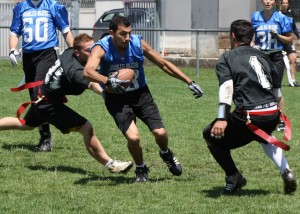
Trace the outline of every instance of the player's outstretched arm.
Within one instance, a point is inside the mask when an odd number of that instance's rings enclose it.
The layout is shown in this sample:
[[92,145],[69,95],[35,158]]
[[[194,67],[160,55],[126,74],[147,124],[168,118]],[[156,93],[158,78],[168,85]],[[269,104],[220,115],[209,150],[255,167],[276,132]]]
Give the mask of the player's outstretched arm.
[[194,93],[195,98],[200,98],[203,94],[203,92],[199,85],[198,85],[193,81],[186,75],[176,66],[172,63],[166,60],[162,57],[155,51],[151,48],[151,47],[146,41],[142,40],[141,41],[141,42],[143,50],[145,57],[155,64],[160,68],[166,73],[171,76],[180,80],[188,84],[189,89],[193,91]]

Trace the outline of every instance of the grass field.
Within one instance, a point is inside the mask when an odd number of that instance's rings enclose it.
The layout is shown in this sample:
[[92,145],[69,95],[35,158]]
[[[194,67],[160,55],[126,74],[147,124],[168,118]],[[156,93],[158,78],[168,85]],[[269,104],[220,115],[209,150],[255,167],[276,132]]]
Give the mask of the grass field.
[[[292,196],[283,195],[283,183],[278,171],[270,160],[264,154],[258,143],[254,142],[242,148],[232,151],[233,156],[239,168],[247,179],[249,183],[234,196],[219,196],[224,184],[224,173],[212,158],[202,138],[202,129],[215,118],[218,105],[218,84],[213,70],[200,69],[200,77],[196,77],[195,69],[183,68],[184,72],[194,79],[201,86],[205,93],[202,98],[195,100],[191,92],[185,84],[167,76],[156,67],[147,67],[146,72],[150,89],[159,108],[170,137],[170,145],[183,166],[183,174],[180,178],[172,176],[158,154],[158,148],[155,144],[152,136],[144,124],[138,121],[144,154],[144,158],[147,165],[152,165],[149,175],[150,183],[134,183],[134,169],[125,175],[110,174],[106,169],[89,156],[84,147],[82,137],[77,133],[63,135],[53,127],[51,127],[54,145],[54,151],[47,153],[35,153],[34,148],[39,138],[37,129],[31,132],[9,131],[1,132],[0,139],[0,213],[60,213],[64,214],[73,213],[94,214],[119,213],[132,214],[139,213],[159,214],[171,213],[254,213],[299,213],[300,208],[299,197],[299,191]],[[76,110],[90,120],[93,124],[97,135],[111,157],[124,160],[131,160],[125,141],[105,109],[102,98],[87,90],[83,95],[76,97],[69,96],[68,105]],[[0,91],[1,95],[0,110],[0,117],[9,116],[14,116],[17,108],[22,102],[27,101],[29,97],[27,92],[11,93],[8,88],[14,87],[18,84],[22,76],[21,65],[13,69],[8,61],[0,61]],[[285,97],[286,113],[293,126],[293,138],[291,142],[291,151],[285,153],[289,162],[296,175],[300,178],[299,145],[300,131],[299,110],[300,88],[289,88],[286,78],[283,83],[283,93]],[[279,139],[283,135],[276,133]]]

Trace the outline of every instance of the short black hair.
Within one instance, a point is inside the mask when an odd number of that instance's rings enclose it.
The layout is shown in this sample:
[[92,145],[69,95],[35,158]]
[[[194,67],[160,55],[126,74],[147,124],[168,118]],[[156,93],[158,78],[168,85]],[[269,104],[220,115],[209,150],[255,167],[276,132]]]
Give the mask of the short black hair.
[[115,16],[111,19],[111,20],[109,24],[109,30],[113,30],[112,31],[116,32],[118,28],[118,26],[122,25],[126,27],[129,27],[131,24],[129,20],[125,17],[123,16],[117,15]]
[[233,33],[235,34],[235,38],[238,42],[242,42],[248,44],[250,44],[252,40],[254,34],[254,30],[252,26],[251,22],[250,22],[246,20],[239,19],[232,22],[230,28],[230,34]]

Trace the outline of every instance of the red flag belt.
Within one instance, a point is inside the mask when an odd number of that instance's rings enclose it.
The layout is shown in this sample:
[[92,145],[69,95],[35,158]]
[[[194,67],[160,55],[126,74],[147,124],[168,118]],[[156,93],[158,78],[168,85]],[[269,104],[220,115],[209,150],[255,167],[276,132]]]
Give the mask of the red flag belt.
[[[273,136],[271,136],[267,133],[261,129],[251,123],[251,121],[248,123],[247,124],[248,128],[255,134],[263,139],[269,143],[273,144],[283,149],[284,150],[288,151],[290,150],[290,146],[281,141],[277,139]],[[280,116],[280,117],[283,122],[285,123],[284,140],[286,141],[290,141],[291,139],[291,124],[288,118],[282,112]]]
[[[43,95],[42,94],[40,89],[39,87],[38,95],[38,99],[35,101],[26,102],[22,104],[21,105],[18,109],[17,112],[17,117],[21,123],[21,124],[25,124],[27,122],[19,116],[21,116],[21,115],[30,104],[35,103],[37,104],[38,103],[43,100],[50,102],[50,100]],[[41,85],[44,81],[36,81],[38,82],[33,82],[27,83],[16,88],[11,88],[11,91],[16,92],[26,89],[33,88]],[[62,100],[63,103],[67,102],[67,98],[65,96]]]

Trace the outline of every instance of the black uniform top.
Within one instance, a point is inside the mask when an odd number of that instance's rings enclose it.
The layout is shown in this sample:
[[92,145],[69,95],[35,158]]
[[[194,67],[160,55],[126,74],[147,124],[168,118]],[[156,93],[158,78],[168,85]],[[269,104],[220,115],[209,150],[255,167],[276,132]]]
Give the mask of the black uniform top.
[[219,80],[219,87],[225,82],[229,80],[233,80],[233,101],[237,109],[252,109],[259,105],[260,105],[272,102],[276,102],[276,98],[272,92],[272,88],[278,88],[281,84],[274,79],[274,75],[277,71],[275,67],[268,57],[261,51],[247,45],[243,45],[223,54],[219,59],[216,66],[216,73]]
[[50,68],[47,74],[44,82],[41,87],[42,94],[46,97],[52,100],[62,99],[66,95],[79,95],[83,93],[88,87],[89,81],[83,77],[83,72],[84,66],[82,66],[73,54],[73,48],[68,48],[70,49],[65,50],[62,55],[61,54],[59,58],[61,65],[54,69]]

